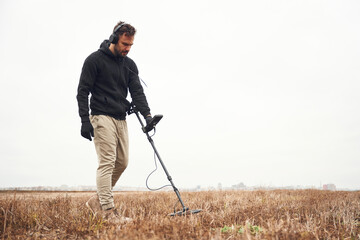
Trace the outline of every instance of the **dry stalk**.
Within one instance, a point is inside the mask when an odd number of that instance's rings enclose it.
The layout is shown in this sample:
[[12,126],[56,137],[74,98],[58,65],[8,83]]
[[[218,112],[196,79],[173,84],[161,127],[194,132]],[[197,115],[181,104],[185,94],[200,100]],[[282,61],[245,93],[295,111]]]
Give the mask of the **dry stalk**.
[[5,212],[4,208],[1,207],[1,208],[4,213],[4,221],[3,234],[2,239],[5,239],[6,223],[7,221],[7,209]]

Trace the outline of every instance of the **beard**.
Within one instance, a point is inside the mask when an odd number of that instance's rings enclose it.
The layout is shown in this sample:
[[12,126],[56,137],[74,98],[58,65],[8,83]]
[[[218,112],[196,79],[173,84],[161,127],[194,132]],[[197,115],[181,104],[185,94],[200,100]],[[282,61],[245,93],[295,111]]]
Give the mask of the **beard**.
[[114,48],[115,55],[118,57],[121,56],[125,57],[128,53],[130,51],[120,51],[116,48]]

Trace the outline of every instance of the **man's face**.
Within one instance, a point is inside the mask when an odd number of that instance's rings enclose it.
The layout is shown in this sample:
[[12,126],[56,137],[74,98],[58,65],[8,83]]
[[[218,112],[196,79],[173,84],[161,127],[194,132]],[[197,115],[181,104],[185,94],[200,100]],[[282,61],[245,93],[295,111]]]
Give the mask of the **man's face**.
[[134,36],[127,36],[124,34],[122,35],[121,35],[118,42],[115,46],[115,54],[118,56],[126,56],[130,50],[134,40]]

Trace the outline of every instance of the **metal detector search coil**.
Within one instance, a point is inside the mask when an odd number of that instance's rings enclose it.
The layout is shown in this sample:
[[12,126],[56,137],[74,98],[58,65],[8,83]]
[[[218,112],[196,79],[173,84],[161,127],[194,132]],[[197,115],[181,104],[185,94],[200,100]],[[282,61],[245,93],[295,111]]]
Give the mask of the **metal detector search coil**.
[[175,186],[172,180],[172,178],[169,174],[157,150],[155,146],[154,142],[152,138],[149,134],[148,132],[152,130],[158,122],[162,119],[163,115],[155,115],[151,121],[145,127],[139,115],[139,113],[136,107],[133,103],[131,103],[129,112],[127,113],[130,114],[135,113],[142,127],[143,132],[145,133],[162,167],[166,174],[167,178],[171,184],[176,195],[180,203],[181,203],[182,209],[182,210],[177,212],[176,213],[175,208],[173,213],[169,214],[169,216],[183,216],[191,214],[195,214],[200,212],[202,211],[201,209],[191,210],[190,211],[188,207],[186,207],[181,198],[180,194],[178,190]]

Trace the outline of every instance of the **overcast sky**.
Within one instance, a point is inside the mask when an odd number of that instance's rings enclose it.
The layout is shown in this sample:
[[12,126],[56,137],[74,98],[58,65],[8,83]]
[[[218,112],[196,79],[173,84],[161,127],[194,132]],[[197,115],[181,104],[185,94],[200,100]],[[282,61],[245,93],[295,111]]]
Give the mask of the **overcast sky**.
[[[0,0],[0,79],[1,83],[0,154],[0,187],[80,185],[95,185],[97,159],[93,143],[81,137],[76,95],[79,78],[84,60],[91,53],[97,50],[101,42],[109,37],[114,26],[118,21],[123,20],[138,28],[134,44],[129,55],[137,64],[141,77],[149,87],[144,87],[152,113],[164,115],[153,138],[162,158],[176,185],[181,188],[217,186],[219,182],[225,187],[242,182],[248,186],[279,186],[298,185],[318,187],[322,184],[333,183],[339,188],[360,189],[360,2],[343,0],[335,1],[267,1],[220,1],[164,0],[92,1]],[[135,116],[130,114],[128,121],[130,140],[130,160],[128,168],[118,183],[119,186],[145,187],[145,178],[154,168],[153,151]],[[157,187],[168,183],[161,167],[150,180],[150,186]]]

